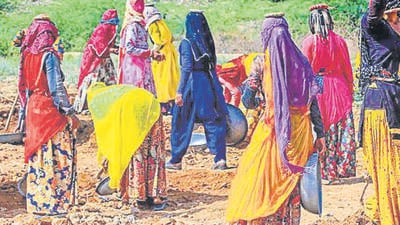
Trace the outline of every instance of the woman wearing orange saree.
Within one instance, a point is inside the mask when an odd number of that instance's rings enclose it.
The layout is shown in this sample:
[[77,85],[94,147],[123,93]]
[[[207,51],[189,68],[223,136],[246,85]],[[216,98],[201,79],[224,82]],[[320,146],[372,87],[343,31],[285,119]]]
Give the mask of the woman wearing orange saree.
[[298,184],[300,177],[308,158],[313,151],[313,139],[311,127],[312,120],[318,137],[315,148],[324,148],[324,141],[320,113],[314,97],[313,75],[310,65],[292,40],[288,29],[288,25],[282,14],[267,15],[263,23],[262,38],[265,54],[263,72],[259,77],[253,77],[245,91],[243,98],[251,98],[242,102],[250,102],[255,92],[253,84],[260,80],[261,88],[265,96],[265,107],[264,114],[257,126],[250,143],[240,160],[236,175],[233,181],[229,196],[226,217],[227,221],[234,224],[300,224],[300,200]]

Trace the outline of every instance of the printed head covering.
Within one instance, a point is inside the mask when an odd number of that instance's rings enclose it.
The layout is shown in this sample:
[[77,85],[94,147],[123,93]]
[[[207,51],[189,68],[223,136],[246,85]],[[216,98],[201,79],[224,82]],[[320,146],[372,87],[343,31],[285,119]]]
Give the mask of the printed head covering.
[[396,12],[400,11],[400,4],[399,0],[389,0],[386,5],[384,13],[389,13]]
[[329,6],[326,4],[316,4],[318,5],[314,5],[309,8],[310,12],[309,19],[308,18],[309,26],[310,30],[312,34],[316,34],[320,35],[324,38],[327,38],[329,31],[329,30],[333,30],[334,24],[334,23],[329,11]]
[[144,0],[127,0],[126,3],[126,7],[122,29],[128,24],[134,21],[142,22],[143,18],[144,4]]
[[313,76],[312,69],[306,58],[298,48],[292,39],[288,29],[288,25],[284,16],[266,16],[263,22],[261,36],[264,48],[264,52],[268,51],[270,58],[270,65],[272,77],[274,93],[274,102],[275,128],[278,146],[283,162],[293,172],[302,172],[304,168],[291,164],[287,159],[286,149],[291,138],[290,117],[290,107],[302,107],[308,105],[311,101],[312,95],[311,91]]
[[58,30],[55,25],[50,19],[48,15],[44,14],[41,14],[35,17],[34,17],[33,21],[30,26],[27,30],[26,35],[23,40],[21,47],[21,52],[29,52],[35,54],[37,54],[41,52],[50,50],[54,50],[53,45],[59,35]]
[[84,78],[95,70],[101,62],[103,58],[109,57],[110,53],[109,49],[114,46],[116,37],[117,27],[119,22],[117,10],[113,9],[109,9],[104,12],[101,20],[99,25],[95,28],[84,50],[81,63],[79,79],[78,80],[78,89],[82,83]]
[[188,14],[186,18],[186,38],[190,41],[195,59],[197,61],[204,57],[208,58],[210,64],[210,68],[215,68],[216,64],[215,46],[213,38],[207,21],[202,11],[196,10],[192,10]]
[[146,4],[143,14],[144,14],[144,16],[146,24],[146,29],[148,29],[148,25],[149,26],[154,22],[162,19],[162,16],[158,9],[156,8],[154,4],[150,3],[152,4]]

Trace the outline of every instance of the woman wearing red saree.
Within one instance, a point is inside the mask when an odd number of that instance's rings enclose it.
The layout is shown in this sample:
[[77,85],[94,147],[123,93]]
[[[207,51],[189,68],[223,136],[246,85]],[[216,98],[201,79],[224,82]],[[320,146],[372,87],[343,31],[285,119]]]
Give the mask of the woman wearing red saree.
[[67,93],[63,85],[64,76],[61,70],[59,57],[53,45],[58,36],[58,30],[47,15],[42,14],[35,17],[27,31],[21,46],[21,62],[19,82],[19,92],[22,107],[26,105],[26,128],[25,151],[25,163],[28,163],[27,190],[26,196],[28,213],[43,215],[53,215],[66,214],[69,207],[74,204],[76,196],[76,162],[75,139],[72,130],[77,128],[79,122],[74,115],[73,107],[69,102]]
[[303,43],[303,52],[308,59],[313,69],[313,73],[318,75],[317,79],[321,89],[317,95],[318,103],[320,109],[323,122],[327,147],[327,151],[320,153],[321,171],[322,179],[328,180],[330,183],[341,178],[355,177],[356,173],[356,154],[355,133],[352,109],[353,77],[351,65],[347,46],[345,40],[333,31],[333,23],[327,4],[318,4],[310,8],[309,24],[312,35],[306,37]]
[[100,24],[96,27],[87,43],[83,53],[78,83],[78,95],[77,95],[74,103],[74,107],[77,112],[81,112],[87,105],[86,100],[87,90],[92,82],[103,82],[107,85],[116,84],[116,72],[110,53],[118,54],[118,49],[115,45],[116,36],[117,29],[119,22],[117,10],[113,9],[109,9],[104,12]]

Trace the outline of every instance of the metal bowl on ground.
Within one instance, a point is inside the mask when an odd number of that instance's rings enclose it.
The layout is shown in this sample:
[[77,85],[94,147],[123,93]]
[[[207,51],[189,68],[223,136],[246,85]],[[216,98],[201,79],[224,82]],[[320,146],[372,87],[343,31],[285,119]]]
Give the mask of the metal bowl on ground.
[[22,144],[23,142],[24,133],[8,133],[6,134],[0,134],[0,143],[17,144]]
[[100,181],[100,182],[96,188],[96,193],[100,195],[101,196],[105,196],[110,195],[118,191],[116,190],[118,189],[113,189],[109,187],[110,178],[108,177],[107,177]]
[[322,211],[322,195],[321,176],[320,165],[318,157],[318,153],[313,153],[310,157],[308,161],[305,166],[305,170],[300,180],[300,191],[301,203],[304,209],[312,213],[316,214],[321,215]]
[[202,146],[206,145],[207,141],[206,140],[205,134],[203,133],[192,133],[191,138],[189,145],[190,146]]
[[227,104],[228,113],[227,120],[227,128],[226,141],[226,145],[231,146],[238,144],[242,141],[243,141],[247,134],[248,128],[248,126],[246,118],[242,111],[237,107],[234,106],[230,104]]

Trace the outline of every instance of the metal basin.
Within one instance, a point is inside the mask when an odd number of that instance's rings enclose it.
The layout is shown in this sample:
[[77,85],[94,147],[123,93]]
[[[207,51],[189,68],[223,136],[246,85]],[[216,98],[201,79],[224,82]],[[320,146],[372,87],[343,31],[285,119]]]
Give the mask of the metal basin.
[[242,111],[237,107],[234,106],[230,104],[227,104],[228,111],[227,122],[227,124],[226,145],[231,146],[233,146],[243,141],[247,134],[248,128],[248,126],[246,118]]
[[300,189],[301,203],[304,209],[312,213],[316,214],[321,215],[322,211],[322,192],[321,179],[320,164],[318,158],[318,153],[313,153],[310,157],[305,167],[306,167],[305,171],[300,180]]
[[206,145],[207,141],[206,140],[205,134],[203,133],[192,133],[191,139],[189,145],[190,146],[201,146]]
[[23,142],[24,133],[8,133],[6,134],[0,134],[0,143],[17,144],[22,144]]
[[118,191],[116,190],[118,189],[113,189],[109,187],[109,183],[110,179],[111,178],[107,177],[102,180],[101,180],[96,189],[96,193],[100,195],[101,196],[105,196],[110,195]]
[[[247,134],[248,128],[247,121],[245,116],[241,110],[233,105],[227,104],[228,114],[226,118],[227,122],[226,139],[226,146],[233,146],[243,141]],[[192,133],[191,139],[189,145],[190,146],[205,146],[207,142],[206,138],[204,133]]]

